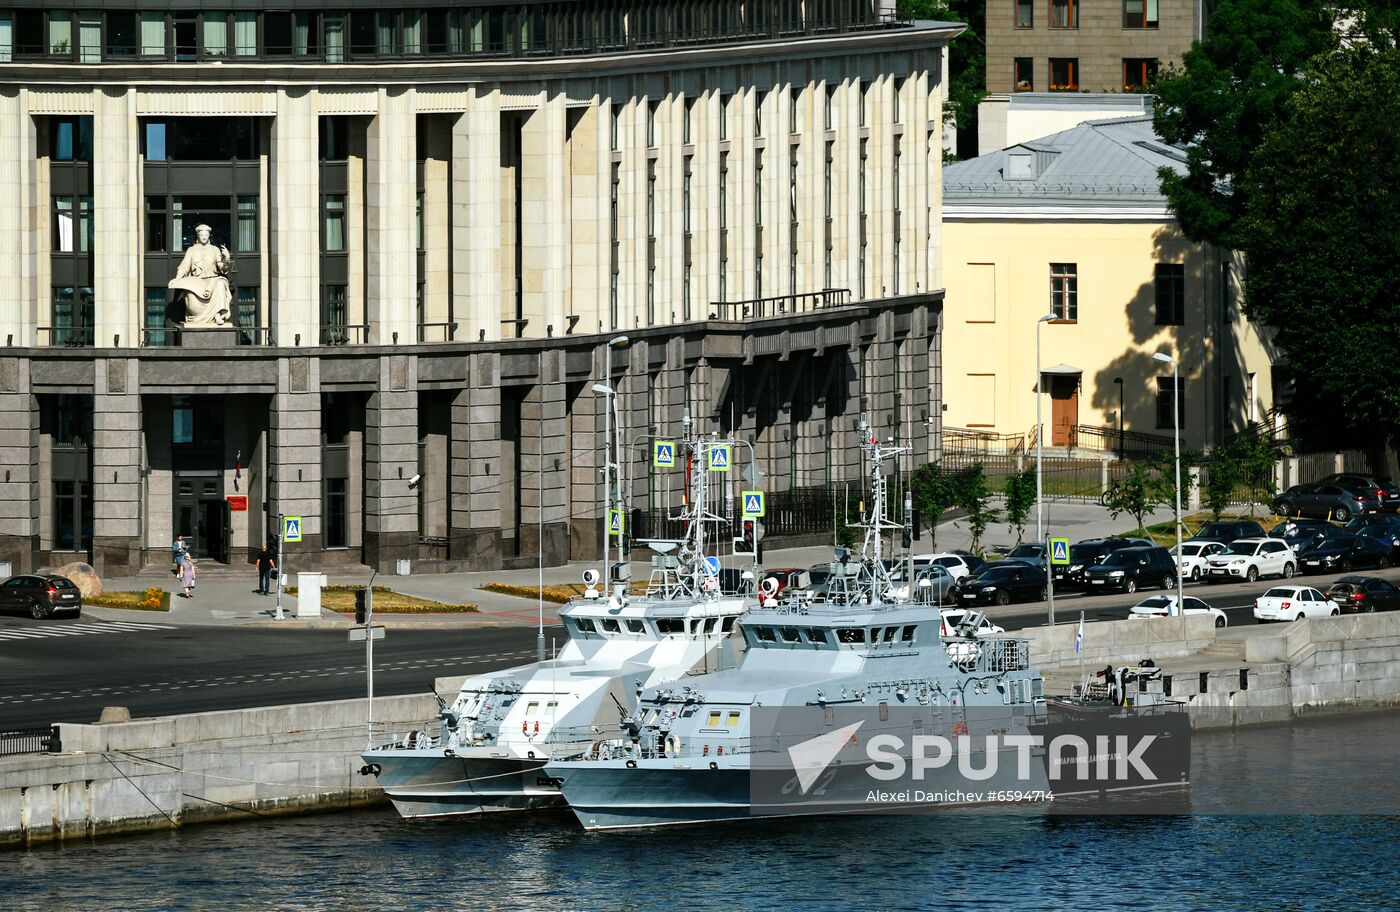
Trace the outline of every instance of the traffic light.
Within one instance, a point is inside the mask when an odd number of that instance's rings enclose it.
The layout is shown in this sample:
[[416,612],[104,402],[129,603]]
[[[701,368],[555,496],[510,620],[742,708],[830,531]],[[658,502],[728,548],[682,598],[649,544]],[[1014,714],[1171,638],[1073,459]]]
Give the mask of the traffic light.
[[752,519],[744,519],[741,523],[741,536],[733,538],[733,550],[736,555],[748,555],[757,558],[758,554],[758,548],[755,525],[756,521]]
[[366,623],[369,606],[369,591],[367,587],[355,591],[355,623],[362,626]]
[[912,547],[913,541],[910,525],[905,525],[902,529],[902,547],[907,550]]

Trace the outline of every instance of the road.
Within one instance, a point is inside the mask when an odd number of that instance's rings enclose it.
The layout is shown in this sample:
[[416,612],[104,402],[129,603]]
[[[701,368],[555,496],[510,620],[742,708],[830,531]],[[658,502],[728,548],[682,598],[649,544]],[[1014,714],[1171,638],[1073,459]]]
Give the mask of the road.
[[[56,722],[92,723],[106,705],[128,706],[133,718],[363,697],[366,689],[364,643],[348,643],[346,631],[220,627],[171,627],[154,622],[106,625],[88,618],[35,621],[0,616],[0,729],[40,726]],[[529,627],[435,629],[393,629],[374,645],[376,696],[430,692],[435,677],[490,670],[535,660],[537,631]],[[562,627],[546,628],[546,637],[562,640]],[[62,635],[7,638],[43,632]]]
[[[153,621],[106,623],[89,618],[36,620],[0,615],[0,729],[40,726],[56,722],[93,723],[105,705],[125,706],[137,717],[355,698],[365,694],[364,644],[348,642],[346,631],[233,627],[180,627]],[[534,660],[536,632],[532,627],[393,629],[375,645],[375,694],[384,695],[428,692],[435,677],[492,670]],[[1280,580],[1262,580],[1255,584],[1187,584],[1187,592],[1226,612],[1231,626],[1252,624],[1252,600]],[[1081,609],[1087,622],[1124,619],[1130,607],[1156,590],[1129,596],[1067,593],[1056,601],[1058,623],[1077,623]],[[1046,605],[1037,602],[987,608],[989,617],[1010,631],[1047,623]],[[1323,591],[1338,574],[1294,579]],[[1400,569],[1364,572],[1400,582]],[[552,641],[562,641],[562,627],[552,626],[545,633]]]

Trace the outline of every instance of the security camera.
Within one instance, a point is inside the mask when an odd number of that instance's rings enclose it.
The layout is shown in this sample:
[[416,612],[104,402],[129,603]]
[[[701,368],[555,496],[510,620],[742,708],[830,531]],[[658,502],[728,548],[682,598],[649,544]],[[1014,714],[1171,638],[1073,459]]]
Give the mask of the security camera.
[[763,580],[761,584],[761,588],[765,595],[771,597],[777,593],[779,588],[779,582],[775,577],[770,577]]
[[421,481],[421,474],[416,474],[408,481],[408,487],[411,489],[416,489]]
[[582,579],[586,586],[593,587],[597,585],[601,578],[600,572],[593,568],[583,570]]

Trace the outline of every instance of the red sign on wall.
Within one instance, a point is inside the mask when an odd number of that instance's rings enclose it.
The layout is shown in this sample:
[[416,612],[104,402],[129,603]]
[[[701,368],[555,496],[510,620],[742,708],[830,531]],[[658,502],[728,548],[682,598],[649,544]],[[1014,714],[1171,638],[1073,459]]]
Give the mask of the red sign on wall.
[[229,495],[226,497],[231,512],[247,512],[247,496],[243,495]]

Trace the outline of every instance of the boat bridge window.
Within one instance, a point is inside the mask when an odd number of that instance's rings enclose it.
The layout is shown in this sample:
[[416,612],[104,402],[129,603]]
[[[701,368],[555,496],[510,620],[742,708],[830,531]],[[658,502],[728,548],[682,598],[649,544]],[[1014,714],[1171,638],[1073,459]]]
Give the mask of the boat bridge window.
[[735,616],[729,615],[731,616],[726,616],[722,619],[721,630],[726,633],[732,631],[736,620]]
[[890,643],[894,642],[899,629],[898,627],[892,627],[894,626],[884,628],[884,643]]
[[616,619],[608,618],[601,619],[602,630],[609,633],[620,633],[620,625]]
[[685,624],[683,619],[673,618],[659,618],[656,622],[659,633],[665,635],[684,634],[685,630]]
[[726,726],[731,728],[736,727],[739,723],[741,715],[739,711],[731,711],[727,713]]
[[806,628],[805,633],[808,641],[814,644],[820,644],[824,645],[830,643],[825,628]]
[[800,643],[801,641],[798,629],[794,627],[782,627],[781,632],[782,639],[786,643]]
[[914,642],[916,625],[907,625],[903,627],[901,638],[902,642],[910,643]]
[[632,633],[645,633],[645,626],[642,620],[638,619],[627,619],[625,623],[626,623],[628,631]]
[[857,644],[865,642],[865,630],[862,628],[839,628],[836,630],[838,642],[845,644]]
[[574,622],[579,632],[588,633],[595,633],[596,629],[593,619],[584,618],[576,618]]
[[718,727],[721,722],[722,712],[719,710],[712,710],[708,713],[706,725],[708,727]]
[[544,714],[546,718],[553,719],[556,713],[558,704],[557,701],[551,701],[546,704]]
[[715,634],[719,618],[709,618],[704,621],[704,631],[706,635]]
[[526,719],[533,718],[537,715],[540,703],[536,701],[532,701],[527,704],[525,715]]
[[754,627],[756,639],[761,642],[776,642],[776,637],[774,629],[769,627]]

